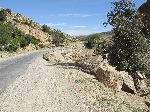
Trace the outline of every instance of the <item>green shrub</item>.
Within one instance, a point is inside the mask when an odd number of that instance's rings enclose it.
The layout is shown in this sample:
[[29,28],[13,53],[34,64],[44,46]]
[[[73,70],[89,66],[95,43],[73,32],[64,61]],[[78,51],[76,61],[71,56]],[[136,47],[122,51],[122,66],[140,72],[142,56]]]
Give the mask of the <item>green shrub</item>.
[[20,47],[23,48],[29,45],[30,44],[30,40],[29,42],[28,39],[26,37],[22,37],[19,39],[20,43]]
[[45,33],[49,33],[50,28],[46,25],[43,25],[42,27],[42,31],[47,32]]
[[4,9],[7,13],[11,14],[11,9]]
[[82,40],[86,41],[84,43],[85,47],[89,49],[96,48],[96,50],[97,54],[101,54],[102,50],[102,43],[104,43],[104,41],[109,40],[111,40],[111,37],[112,33],[108,32],[109,33],[105,32],[105,34],[103,31],[102,33],[98,33],[94,34],[84,37],[85,39],[82,38]]
[[109,24],[113,27],[114,33],[114,35],[112,39],[113,40],[113,44],[109,54],[109,59],[111,64],[117,67],[118,70],[124,70],[128,72],[133,77],[135,86],[138,91],[139,88],[138,82],[137,82],[139,77],[137,75],[137,71],[143,71],[150,70],[149,66],[150,62],[149,54],[150,50],[150,45],[149,38],[147,38],[145,34],[142,31],[143,27],[144,29],[144,24],[142,21],[143,16],[139,13],[135,7],[135,4],[131,1],[133,0],[119,0],[117,1],[112,3],[113,5],[113,10],[107,14],[108,18],[107,24]]
[[54,43],[57,47],[58,46],[64,43],[66,39],[65,35],[61,32],[55,32],[51,33],[51,34],[53,41],[53,45]]
[[71,41],[69,40],[71,37],[72,36],[65,34],[59,30],[52,29],[46,25],[43,25],[42,27],[42,31],[43,31],[49,34],[52,38],[53,45],[54,43],[57,47],[58,46],[62,44],[67,41]]
[[95,46],[94,45],[91,41],[86,41],[84,44],[85,47],[89,49],[91,49]]
[[107,38],[98,43],[96,47],[96,54],[99,55],[104,55],[109,53],[113,44],[112,39],[110,36],[109,38]]
[[6,20],[7,13],[5,9],[1,9],[0,12],[0,21],[3,22]]
[[46,46],[42,44],[38,44],[39,47],[41,48],[45,48]]
[[8,24],[0,23],[0,50],[4,50],[10,52],[14,52],[19,48],[24,48],[30,44],[31,43],[35,45],[38,45],[38,41],[36,39],[29,35],[26,35],[19,30],[13,27],[12,25]]

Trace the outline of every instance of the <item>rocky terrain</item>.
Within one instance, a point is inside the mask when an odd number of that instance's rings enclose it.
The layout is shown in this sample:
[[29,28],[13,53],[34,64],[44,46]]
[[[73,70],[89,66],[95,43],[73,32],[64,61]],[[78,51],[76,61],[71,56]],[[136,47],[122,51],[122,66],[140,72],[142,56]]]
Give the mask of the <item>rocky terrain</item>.
[[[95,76],[96,80],[100,82],[105,88],[109,88],[110,90],[114,91],[116,96],[119,97],[132,105],[134,105],[148,109],[150,101],[149,102],[150,96],[149,98],[150,89],[147,83],[146,82],[147,78],[140,74],[139,75],[143,76],[141,80],[140,81],[140,85],[142,89],[137,93],[135,89],[134,83],[132,77],[125,72],[124,71],[120,72],[116,70],[115,69],[115,68],[108,64],[107,60],[105,60],[101,57],[103,56],[95,56],[93,50],[87,50],[81,45],[83,44],[77,45],[81,47],[76,47],[74,46],[72,50],[67,52],[61,53],[61,57],[63,56],[65,59],[70,61],[71,59],[71,62],[65,62],[66,67],[69,65],[69,66],[73,67],[77,67],[78,70],[79,68],[82,72],[90,74]],[[54,54],[50,52],[46,54],[45,53],[44,57],[47,61],[52,62]],[[58,62],[59,64],[60,62],[62,66],[64,63],[64,61],[62,64],[60,58]],[[58,52],[57,54],[56,58],[58,56]],[[54,59],[57,60],[58,58]]]
[[[56,46],[57,43],[57,46],[63,46],[67,45],[72,41],[72,37],[69,35],[59,30],[53,29],[49,27],[46,25],[41,25],[38,23],[33,21],[32,19],[22,15],[18,13],[12,12],[11,9],[8,9],[0,8],[0,15],[2,19],[0,20],[1,22],[0,26],[1,30],[0,42],[0,58],[2,58],[16,55],[18,54],[27,52],[40,49],[43,48],[50,48]],[[7,42],[3,42],[3,40],[7,40]],[[6,39],[3,39],[4,38]]]
[[35,22],[31,19],[22,15],[18,13],[10,12],[12,13],[7,13],[7,17],[6,22],[9,22],[10,23],[20,30],[26,34],[28,34],[34,37],[40,41],[41,42],[45,44],[49,44],[50,40],[52,41],[51,38],[48,33],[43,32],[42,30],[42,26],[39,24]]
[[[94,49],[88,49],[84,47],[84,43],[81,41],[78,41],[67,44],[65,47],[62,43],[62,47],[52,47],[42,54],[41,53],[25,54],[19,55],[14,58],[13,57],[5,58],[0,60],[0,77],[2,85],[7,85],[0,94],[0,112],[150,112],[150,78],[145,74],[138,72],[138,77],[140,77],[140,90],[136,91],[133,78],[127,72],[123,71],[117,71],[115,67],[113,67],[109,64],[107,59],[103,59],[102,55],[97,55]],[[23,32],[32,36],[38,40],[43,44],[49,46],[53,42],[51,35],[43,31],[42,30],[42,26],[28,18],[20,14],[11,12],[10,14],[8,10],[6,23],[10,23]],[[23,49],[18,49],[16,53],[10,54],[4,52],[0,53],[0,57],[5,57],[35,50],[36,48],[30,44],[29,46]],[[150,0],[146,0],[148,1],[138,9],[142,12],[146,14],[145,18],[149,21],[149,14],[147,10],[149,6]],[[11,75],[6,78],[5,77],[9,74]],[[7,82],[11,81],[11,83],[4,83]],[[83,40],[86,37],[82,37]],[[9,64],[9,61],[13,63]],[[20,71],[19,73],[15,71]],[[149,28],[149,22],[148,25]]]
[[108,88],[102,83],[96,80],[95,76],[84,72],[78,67],[75,64],[73,60],[69,59],[63,55],[69,52],[73,52],[75,48],[74,49],[66,48],[55,48],[50,50],[47,56],[43,55],[44,59],[49,55],[49,62],[43,60],[41,55],[37,56],[29,65],[28,69],[23,75],[19,77],[0,95],[0,111],[3,112],[61,112],[144,112],[149,108],[144,104],[145,99],[131,94],[128,95],[122,92],[116,92]]

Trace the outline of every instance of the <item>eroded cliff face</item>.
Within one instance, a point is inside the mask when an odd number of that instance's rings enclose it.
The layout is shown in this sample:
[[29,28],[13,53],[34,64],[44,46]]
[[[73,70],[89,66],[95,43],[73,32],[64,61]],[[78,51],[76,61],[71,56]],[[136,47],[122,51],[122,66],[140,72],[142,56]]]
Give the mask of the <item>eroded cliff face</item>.
[[148,1],[142,5],[139,9],[139,12],[144,14],[145,16],[143,20],[144,20],[144,22],[148,29],[150,29],[150,0],[146,0]]
[[49,34],[42,31],[42,26],[39,24],[35,22],[29,18],[26,17],[21,15],[22,14],[14,13],[10,12],[12,13],[8,13],[7,16],[7,20],[5,21],[9,22],[17,28],[26,34],[28,34],[32,36],[38,40],[42,43],[46,45],[52,44],[51,43],[52,39]]

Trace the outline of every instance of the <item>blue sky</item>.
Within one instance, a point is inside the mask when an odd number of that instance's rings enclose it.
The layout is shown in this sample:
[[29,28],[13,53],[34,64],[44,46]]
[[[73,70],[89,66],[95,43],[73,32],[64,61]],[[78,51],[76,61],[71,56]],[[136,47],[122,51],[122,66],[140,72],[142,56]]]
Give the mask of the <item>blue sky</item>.
[[[13,11],[15,12],[22,13],[21,14],[31,18],[35,21],[40,23],[41,24],[46,24],[51,27],[54,28],[61,30],[69,34],[74,35],[90,34],[96,32],[102,32],[111,30],[110,26],[105,28],[102,23],[105,22],[107,18],[106,17],[107,13],[111,8],[111,2],[114,0],[0,0],[0,6],[5,8],[9,8]],[[138,7],[147,0],[135,0],[136,4],[137,8]]]

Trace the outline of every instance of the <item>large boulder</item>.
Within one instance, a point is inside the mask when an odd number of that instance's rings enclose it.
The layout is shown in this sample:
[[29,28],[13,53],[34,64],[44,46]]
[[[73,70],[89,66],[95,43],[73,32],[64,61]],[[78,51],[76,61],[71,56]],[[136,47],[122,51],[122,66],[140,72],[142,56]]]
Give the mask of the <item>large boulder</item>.
[[78,49],[74,49],[71,51],[69,51],[61,54],[64,56],[64,57],[72,60],[75,61],[79,60],[83,57],[90,57],[94,55],[95,55],[95,54],[93,49],[86,49],[80,48]]
[[114,89],[112,90],[120,91],[122,90],[129,93],[133,93],[133,94],[135,93],[135,89],[133,79],[129,74],[128,76],[128,73],[123,71],[121,72],[120,72],[114,69],[116,68],[111,66],[107,63],[102,63],[98,66],[95,76],[96,74],[96,79],[97,77],[98,81],[102,82],[105,86]]
[[[107,60],[102,58],[102,56],[98,55],[100,56],[96,56],[90,57],[82,58],[76,61],[76,65],[80,67],[84,71],[88,73],[91,73],[95,75],[98,81],[102,83],[107,87],[112,89],[116,91],[124,91],[129,93],[136,94],[137,92],[135,88],[133,79],[127,72],[123,71],[117,71],[115,67],[110,66]],[[145,88],[146,86],[146,85],[142,78],[140,81],[139,79],[140,87],[141,88]]]
[[81,68],[82,68],[82,70],[88,73],[90,73],[95,74],[96,72],[97,67],[103,60],[102,56],[98,55],[97,56],[87,57],[82,57],[79,59],[75,61],[77,66]]

